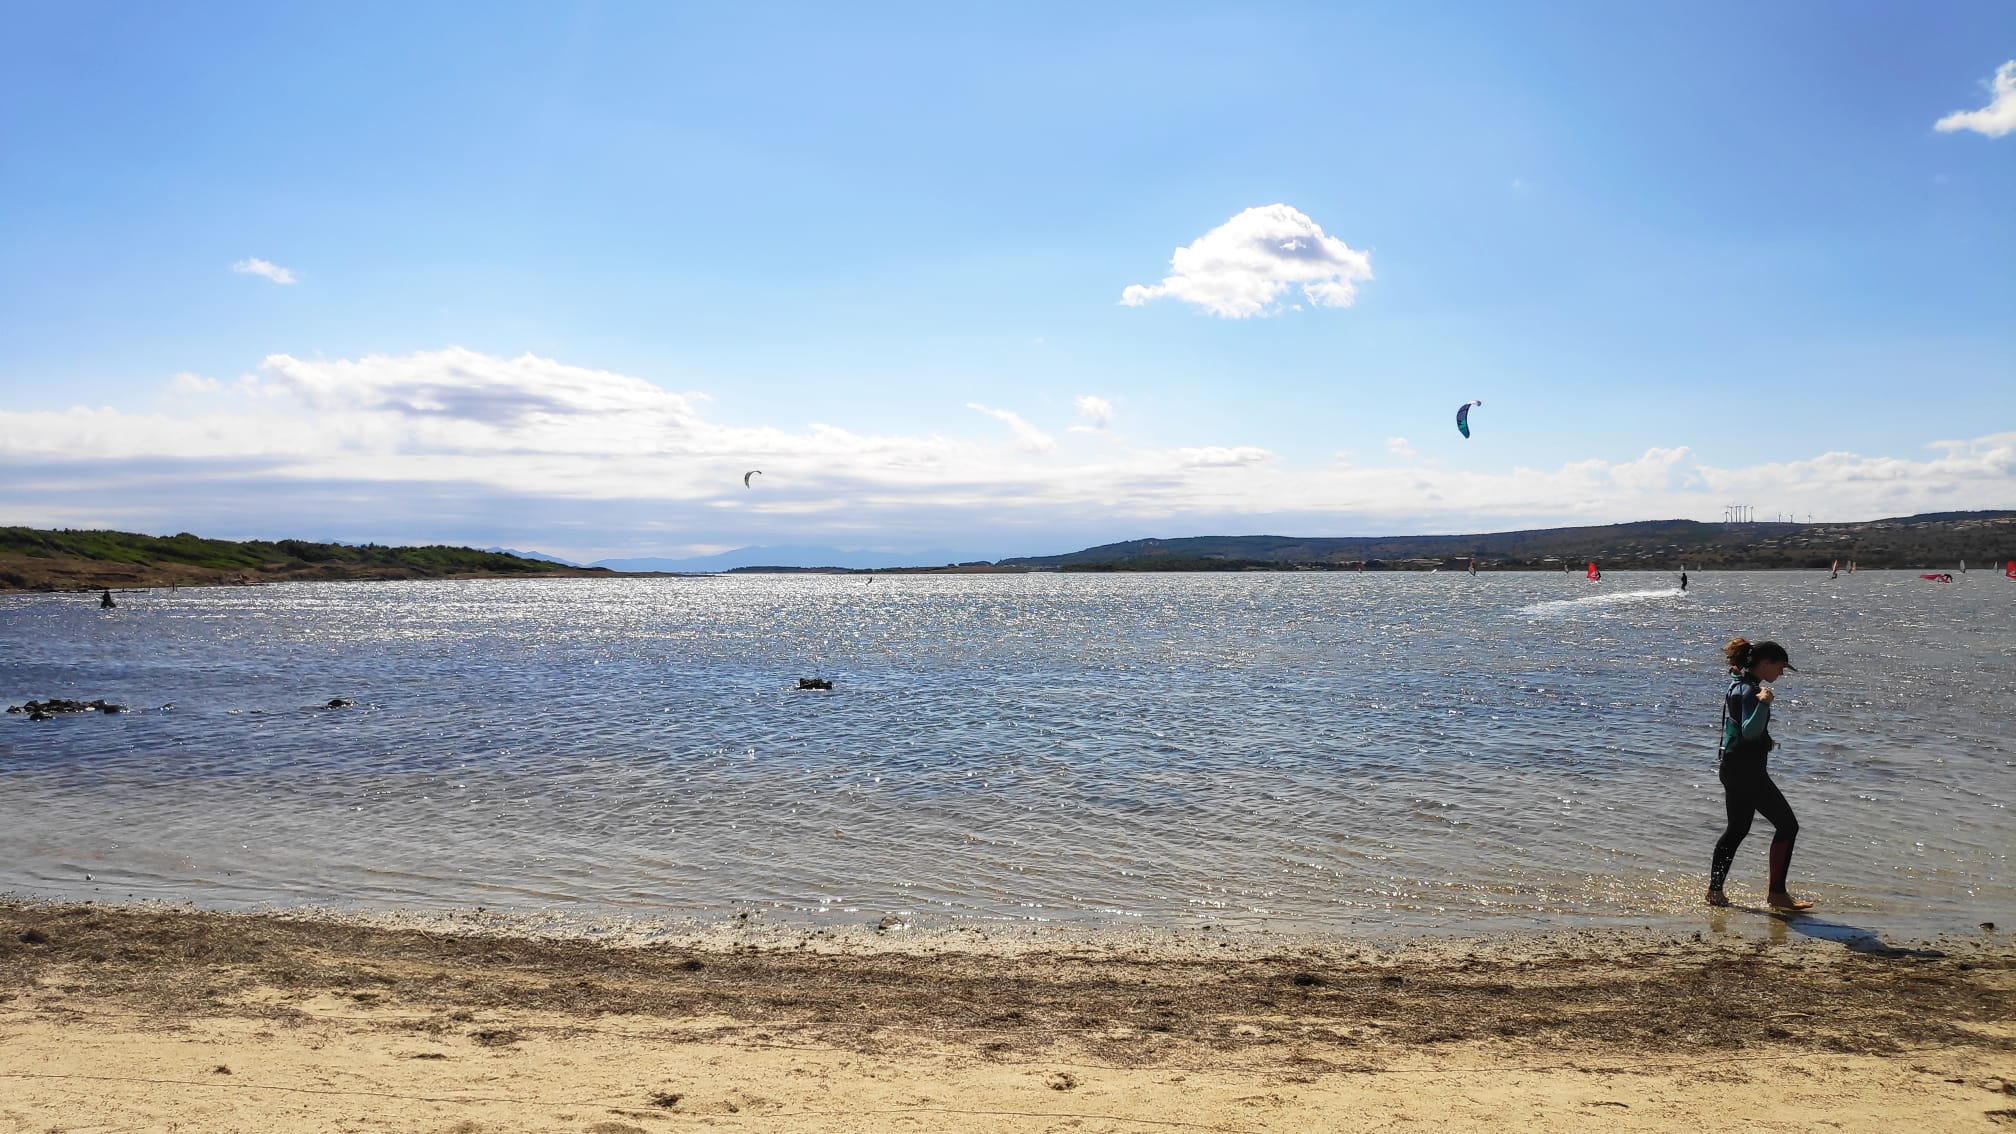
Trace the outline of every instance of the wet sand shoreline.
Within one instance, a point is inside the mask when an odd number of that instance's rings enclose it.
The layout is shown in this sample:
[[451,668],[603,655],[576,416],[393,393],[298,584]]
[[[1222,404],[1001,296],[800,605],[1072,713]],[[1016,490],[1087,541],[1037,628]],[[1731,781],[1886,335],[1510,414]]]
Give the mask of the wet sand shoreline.
[[429,1131],[583,1130],[606,1134],[703,1126],[776,1130],[1371,1130],[1419,1119],[1457,1128],[1583,1129],[1596,1116],[1610,1128],[1983,1129],[2016,1117],[2016,951],[2005,934],[1933,948],[1855,952],[1825,941],[1713,940],[1592,932],[1413,943],[1214,941],[1207,935],[1009,945],[966,937],[734,928],[643,946],[433,931],[272,914],[0,902],[0,1129],[400,1130]]

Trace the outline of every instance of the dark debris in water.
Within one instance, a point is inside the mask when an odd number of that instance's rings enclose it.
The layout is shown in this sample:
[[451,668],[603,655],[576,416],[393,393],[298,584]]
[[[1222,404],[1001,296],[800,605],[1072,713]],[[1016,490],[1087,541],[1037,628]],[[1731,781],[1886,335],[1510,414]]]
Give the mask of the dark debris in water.
[[43,701],[29,701],[22,705],[9,705],[5,711],[10,714],[27,714],[30,720],[48,720],[59,714],[70,714],[92,712],[115,714],[125,711],[125,706],[101,700],[80,701],[56,698]]

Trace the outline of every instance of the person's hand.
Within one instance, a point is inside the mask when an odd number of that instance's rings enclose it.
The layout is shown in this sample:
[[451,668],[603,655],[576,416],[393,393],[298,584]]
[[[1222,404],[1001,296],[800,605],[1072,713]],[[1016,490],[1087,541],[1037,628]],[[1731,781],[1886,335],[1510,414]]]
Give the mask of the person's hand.
[[1773,690],[1770,687],[1766,686],[1760,688],[1755,698],[1761,703],[1768,703],[1772,701],[1774,696]]

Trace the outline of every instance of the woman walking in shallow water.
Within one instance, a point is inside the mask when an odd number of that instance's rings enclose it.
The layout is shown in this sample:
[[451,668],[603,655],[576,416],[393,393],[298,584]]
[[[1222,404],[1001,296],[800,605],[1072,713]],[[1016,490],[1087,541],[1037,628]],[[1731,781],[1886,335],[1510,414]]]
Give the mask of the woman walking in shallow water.
[[1731,678],[1723,706],[1722,735],[1718,753],[1718,774],[1725,791],[1728,825],[1714,848],[1706,900],[1712,905],[1728,905],[1724,885],[1736,853],[1751,826],[1754,813],[1762,813],[1775,829],[1770,847],[1768,904],[1777,909],[1807,910],[1813,903],[1792,898],[1787,889],[1787,872],[1799,824],[1790,807],[1767,773],[1767,758],[1775,743],[1768,730],[1774,694],[1769,685],[1787,671],[1797,672],[1784,648],[1771,640],[1754,644],[1741,637],[1731,640],[1724,650]]

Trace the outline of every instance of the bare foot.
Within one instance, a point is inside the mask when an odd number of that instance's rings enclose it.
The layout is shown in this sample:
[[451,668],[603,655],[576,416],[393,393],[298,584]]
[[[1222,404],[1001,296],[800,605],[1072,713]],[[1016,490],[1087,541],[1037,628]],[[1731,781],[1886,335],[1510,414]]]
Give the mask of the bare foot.
[[1709,888],[1705,894],[1705,900],[1710,906],[1723,907],[1730,905],[1730,901],[1724,892],[1718,888]]
[[1767,899],[1768,904],[1774,909],[1798,911],[1812,908],[1814,903],[1807,900],[1796,899],[1787,892],[1780,891],[1770,894]]

